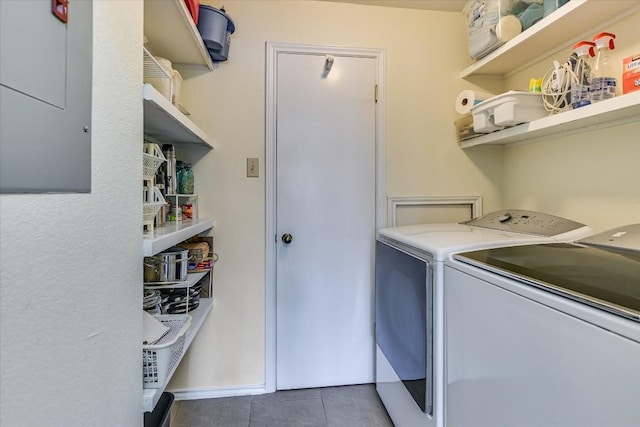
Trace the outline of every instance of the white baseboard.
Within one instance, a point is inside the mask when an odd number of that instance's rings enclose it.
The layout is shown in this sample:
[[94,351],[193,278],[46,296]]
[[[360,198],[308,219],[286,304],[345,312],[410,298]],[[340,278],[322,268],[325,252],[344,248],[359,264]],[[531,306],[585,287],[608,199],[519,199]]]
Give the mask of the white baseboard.
[[251,395],[266,394],[266,387],[263,383],[262,385],[237,387],[216,387],[197,389],[167,390],[174,394],[175,400],[192,400],[214,398]]

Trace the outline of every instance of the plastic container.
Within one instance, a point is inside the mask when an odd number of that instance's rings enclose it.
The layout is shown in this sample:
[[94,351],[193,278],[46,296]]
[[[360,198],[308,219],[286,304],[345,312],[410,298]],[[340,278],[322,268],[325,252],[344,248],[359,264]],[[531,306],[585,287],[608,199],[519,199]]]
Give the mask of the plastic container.
[[515,14],[515,6],[521,2],[514,0],[494,0],[490,1],[468,0],[463,9],[463,13],[467,21],[468,33],[469,56],[473,59],[479,59],[485,56],[522,32],[522,24]]
[[193,21],[196,25],[198,24],[199,16],[199,11],[200,1],[198,0],[184,0],[186,6],[191,16]]
[[171,330],[156,344],[152,345],[143,345],[143,352],[142,356],[143,368],[143,388],[162,388],[166,383],[170,374],[179,361],[183,353],[185,339],[186,333],[191,323],[191,316],[187,315],[159,315],[154,317]]
[[597,49],[596,57],[594,63],[591,74],[590,95],[591,103],[595,103],[615,97],[617,94],[617,86],[618,84],[615,71],[613,69],[611,61],[611,51],[615,49],[614,40],[616,36],[612,33],[601,33],[595,36],[593,40]]
[[171,102],[173,95],[173,71],[171,61],[165,58],[159,57],[154,57],[147,53],[145,60],[144,73],[143,78],[144,82],[150,84]]
[[208,49],[209,54],[213,62],[222,62],[227,60],[229,52],[231,40],[231,36],[232,32],[228,30],[225,41],[221,49]]
[[180,73],[176,70],[172,70],[172,80],[173,86],[172,97],[171,101],[174,106],[178,106],[180,102],[181,89],[182,85],[183,79]]
[[513,126],[545,117],[548,114],[544,107],[541,93],[537,93],[521,91],[511,91],[489,99],[475,106],[472,110],[474,128],[475,132],[482,133],[488,133],[502,129],[508,126]]
[[463,141],[480,135],[474,130],[473,115],[466,115],[454,121],[454,124],[456,128],[457,138],[458,141]]
[[217,9],[211,6],[205,5],[199,5],[199,21],[197,27],[204,43],[208,49],[219,50],[227,43],[227,32],[235,32],[235,25],[229,16],[222,10]]
[[544,17],[548,16],[550,14],[568,2],[570,0],[543,0]]
[[575,44],[573,48],[574,54],[570,59],[574,63],[572,67],[575,78],[571,84],[571,104],[574,109],[582,107],[591,103],[591,71],[590,58],[594,56],[594,52],[595,44],[591,42],[582,41]]

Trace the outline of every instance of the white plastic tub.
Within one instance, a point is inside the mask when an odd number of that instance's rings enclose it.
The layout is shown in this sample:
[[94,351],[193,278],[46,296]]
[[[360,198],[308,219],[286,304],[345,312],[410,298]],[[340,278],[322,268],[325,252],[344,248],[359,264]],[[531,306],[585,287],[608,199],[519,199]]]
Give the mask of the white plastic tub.
[[510,91],[503,94],[493,97],[478,104],[471,110],[473,116],[474,132],[487,133],[503,129],[508,126],[513,126],[542,118],[548,114],[544,107],[541,93],[518,91]]

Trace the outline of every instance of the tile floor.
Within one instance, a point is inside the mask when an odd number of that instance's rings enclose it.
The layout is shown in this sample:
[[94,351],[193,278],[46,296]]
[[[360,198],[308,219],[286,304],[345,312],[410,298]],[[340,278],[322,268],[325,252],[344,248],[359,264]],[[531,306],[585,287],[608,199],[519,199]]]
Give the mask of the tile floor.
[[318,426],[335,427],[394,427],[372,384],[282,391],[269,394],[210,399],[175,401],[171,417],[171,427],[314,427]]

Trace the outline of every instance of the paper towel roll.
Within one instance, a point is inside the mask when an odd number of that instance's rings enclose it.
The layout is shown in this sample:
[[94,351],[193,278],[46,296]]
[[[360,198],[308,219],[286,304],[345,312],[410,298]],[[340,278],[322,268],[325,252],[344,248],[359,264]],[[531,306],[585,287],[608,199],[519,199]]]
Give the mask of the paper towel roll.
[[481,92],[470,90],[464,90],[457,96],[455,104],[456,111],[460,114],[468,114],[475,105],[494,96],[493,94]]
[[495,30],[496,35],[498,39],[501,43],[505,43],[512,39],[518,35],[522,32],[522,24],[520,20],[516,16],[512,15],[507,15],[502,17],[496,25]]

